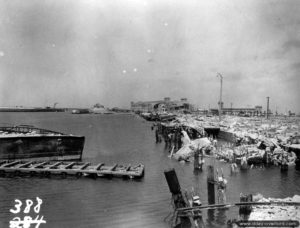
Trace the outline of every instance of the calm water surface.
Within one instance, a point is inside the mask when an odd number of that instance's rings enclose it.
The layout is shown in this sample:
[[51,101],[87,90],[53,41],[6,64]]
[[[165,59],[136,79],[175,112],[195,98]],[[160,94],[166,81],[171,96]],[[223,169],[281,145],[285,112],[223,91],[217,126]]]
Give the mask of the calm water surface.
[[[103,162],[107,164],[119,163],[124,164],[133,164],[144,163],[146,168],[144,180],[137,181],[118,179],[90,179],[84,178],[78,179],[72,178],[62,179],[58,177],[52,178],[0,178],[0,227],[9,227],[9,222],[16,216],[8,211],[14,207],[14,199],[22,200],[39,198],[43,200],[40,213],[48,223],[40,225],[41,228],[114,227],[171,227],[164,219],[172,212],[171,197],[163,172],[167,168],[175,168],[182,188],[191,190],[192,186],[199,194],[203,203],[207,203],[206,178],[206,172],[194,173],[192,164],[182,164],[168,158],[168,152],[164,148],[164,144],[155,144],[154,131],[151,131],[151,124],[133,115],[74,115],[67,113],[0,113],[0,123],[27,124],[47,129],[86,136],[83,160],[95,163]],[[260,193],[267,197],[287,197],[300,193],[300,172],[291,167],[287,174],[281,174],[279,168],[254,169],[247,172],[230,175],[228,165],[224,163],[217,163],[218,168],[222,168],[228,180],[227,202],[238,202],[240,193]],[[237,208],[224,211],[216,211],[208,215],[204,211],[206,227],[226,227],[227,219],[237,218]],[[22,218],[25,214],[19,214]]]

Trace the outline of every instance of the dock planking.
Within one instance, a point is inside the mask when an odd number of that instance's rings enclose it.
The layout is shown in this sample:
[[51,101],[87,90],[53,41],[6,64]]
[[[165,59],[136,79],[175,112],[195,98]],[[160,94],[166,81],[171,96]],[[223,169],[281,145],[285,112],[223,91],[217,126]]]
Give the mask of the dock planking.
[[62,162],[57,162],[47,167],[49,169],[54,169],[58,167]]
[[69,164],[65,166],[65,169],[70,169],[77,163],[74,162],[73,162],[69,163]]
[[46,161],[8,161],[0,161],[0,173],[4,176],[3,174],[9,173],[20,174],[39,174],[44,175],[48,177],[52,175],[60,175],[64,177],[69,176],[77,176],[106,177],[122,177],[134,179],[137,178],[142,178],[144,175],[144,165],[140,164],[135,166],[127,165],[127,166],[116,164],[110,166],[103,163],[101,163],[94,165],[88,162],[84,163],[80,162],[68,162]]
[[101,167],[104,166],[104,163],[102,163],[98,164],[95,168],[95,170],[100,170]]
[[[32,161],[28,162],[24,164],[22,164],[18,167],[21,168],[25,168],[32,164],[34,162]],[[0,163],[0,165],[1,165],[1,164]]]
[[42,167],[48,163],[47,161],[45,162],[41,162],[36,164],[29,168],[33,169],[37,169]]
[[82,170],[86,169],[90,164],[91,163],[86,163],[84,164],[78,169]]

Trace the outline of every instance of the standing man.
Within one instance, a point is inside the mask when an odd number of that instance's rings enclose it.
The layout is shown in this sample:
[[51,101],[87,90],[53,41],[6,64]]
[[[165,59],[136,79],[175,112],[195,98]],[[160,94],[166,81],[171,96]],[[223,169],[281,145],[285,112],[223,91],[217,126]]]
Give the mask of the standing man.
[[223,172],[222,170],[222,176],[219,176],[217,171],[217,192],[218,200],[218,204],[222,204],[226,203],[226,191],[227,181],[224,177]]

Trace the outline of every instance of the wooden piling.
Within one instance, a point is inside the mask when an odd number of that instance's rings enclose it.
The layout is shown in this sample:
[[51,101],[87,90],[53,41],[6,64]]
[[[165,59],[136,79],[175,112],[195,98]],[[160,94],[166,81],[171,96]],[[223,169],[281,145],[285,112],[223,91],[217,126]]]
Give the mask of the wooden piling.
[[[241,219],[246,220],[247,220],[252,210],[252,206],[250,205],[246,205],[248,206],[240,206],[239,210],[239,214],[241,218]],[[240,202],[251,202],[253,201],[253,197],[252,194],[246,195],[241,194],[240,197]]]
[[186,207],[187,203],[184,199],[183,195],[182,194],[181,189],[176,173],[174,169],[164,170],[165,177],[167,181],[169,188],[170,192],[172,193],[172,197],[175,208],[175,209],[183,207]]
[[207,168],[207,186],[208,200],[208,204],[215,204],[215,178],[214,167],[213,165],[209,165]]
[[199,162],[199,154],[197,150],[194,155],[194,169],[196,170],[200,169]]

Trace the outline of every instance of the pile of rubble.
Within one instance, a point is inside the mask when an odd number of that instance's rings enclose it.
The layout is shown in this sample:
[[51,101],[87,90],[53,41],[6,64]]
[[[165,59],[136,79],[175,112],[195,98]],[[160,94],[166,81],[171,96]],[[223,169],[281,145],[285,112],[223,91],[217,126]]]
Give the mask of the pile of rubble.
[[[295,220],[300,222],[300,208],[299,204],[297,205],[288,205],[280,206],[276,205],[272,206],[268,205],[260,206],[253,206],[252,211],[249,217],[249,220]],[[270,198],[267,199],[262,197],[262,198],[256,201],[260,202],[291,202],[300,203],[300,197],[299,195],[295,195],[295,196],[282,199]]]
[[264,163],[278,165],[294,165],[297,158],[295,151],[300,149],[300,128],[299,119],[275,119],[269,120],[254,118],[226,117],[220,124],[221,130],[222,131],[232,134],[236,140],[232,145],[222,146],[217,150],[216,155],[218,158],[226,161],[240,163],[243,159],[247,161],[248,165],[255,165]]
[[[159,131],[175,158],[179,160],[186,160],[192,157],[195,152],[200,149],[204,149],[221,160],[239,164],[244,160],[249,166],[264,163],[278,165],[284,164],[287,165],[294,165],[297,158],[295,152],[300,150],[300,118],[280,118],[266,119],[257,117],[249,118],[233,116],[224,116],[221,122],[216,116],[211,117],[192,115],[177,115],[174,121],[163,124],[164,131]],[[220,133],[230,135],[231,142],[216,146],[213,142],[216,138],[216,134],[210,135],[205,131],[210,128],[220,128]],[[208,137],[211,143],[206,140],[203,146],[199,141],[199,137]],[[175,149],[172,151],[173,145]]]

